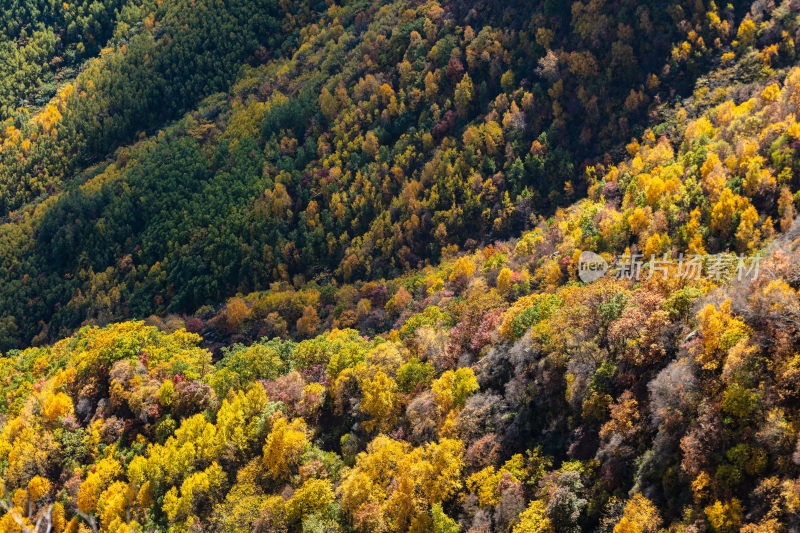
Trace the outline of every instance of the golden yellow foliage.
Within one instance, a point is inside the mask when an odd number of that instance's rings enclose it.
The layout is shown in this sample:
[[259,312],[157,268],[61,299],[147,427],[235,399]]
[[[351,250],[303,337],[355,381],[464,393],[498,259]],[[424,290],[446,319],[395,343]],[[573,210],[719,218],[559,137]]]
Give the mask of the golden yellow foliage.
[[110,456],[108,456],[99,461],[91,472],[80,486],[77,499],[78,509],[84,512],[90,512],[96,510],[101,496],[106,490],[117,478],[123,474],[123,470],[118,460]]
[[613,533],[658,533],[662,520],[660,514],[651,501],[646,498],[641,494],[635,494],[632,499],[628,501],[625,507],[623,516],[619,523],[614,527]]
[[734,498],[728,503],[717,501],[713,504],[705,508],[705,513],[714,533],[732,533],[739,530],[742,520],[742,507],[740,501]]
[[519,515],[519,521],[514,527],[512,533],[550,533],[554,531],[549,520],[545,515],[546,505],[544,501],[540,500],[532,500],[524,512]]
[[390,431],[396,424],[399,406],[397,395],[398,388],[395,380],[388,376],[383,371],[379,371],[370,379],[361,380],[361,385],[363,392],[363,398],[361,402],[361,411],[371,418],[364,422],[364,428],[368,431],[376,430],[382,432]]
[[263,448],[263,463],[269,475],[274,479],[286,479],[299,464],[301,456],[307,444],[307,428],[303,419],[295,419],[289,422],[284,417],[278,417],[274,422]]
[[73,404],[71,398],[66,394],[59,392],[59,393],[48,395],[44,403],[42,411],[43,416],[51,423],[73,412]]

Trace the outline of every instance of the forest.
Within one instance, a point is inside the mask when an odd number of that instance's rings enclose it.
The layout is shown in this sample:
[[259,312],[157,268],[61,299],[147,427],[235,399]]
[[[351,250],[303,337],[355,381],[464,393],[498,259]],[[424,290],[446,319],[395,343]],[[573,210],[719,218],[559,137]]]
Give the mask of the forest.
[[[8,120],[0,153],[0,214],[9,220],[0,231],[0,350],[57,340],[85,323],[195,311],[236,294],[267,288],[271,282],[303,282],[330,275],[338,282],[378,279],[437,263],[447,247],[468,248],[515,235],[585,194],[589,184],[582,163],[615,161],[633,135],[641,135],[653,105],[692,80],[720,49],[736,39],[735,9],[695,12],[696,3],[675,4],[670,14],[654,7],[623,11],[601,31],[594,26],[600,4],[561,11],[546,3],[528,15],[524,5],[494,18],[529,15],[529,23],[512,30],[492,27],[493,17],[461,24],[438,3],[409,9],[403,2],[307,8],[296,15],[255,3],[229,10],[211,1],[190,11],[198,20],[181,25],[182,2],[166,2],[89,63],[40,113]],[[792,62],[794,21],[775,14],[772,26],[787,25],[762,37],[771,64],[756,60],[742,48],[742,78],[763,76],[763,70]],[[236,41],[226,36],[236,26]]]
[[[0,389],[0,533],[199,532],[671,533],[792,532],[800,529],[800,168],[800,65],[794,42],[800,34],[800,3],[794,0],[745,2],[596,0],[515,2],[128,0],[63,3],[20,0],[0,9]],[[580,265],[589,251],[613,267],[604,276],[587,282]],[[641,257],[642,276],[625,275],[620,266],[630,257]],[[688,259],[696,264],[696,276],[682,269]]]

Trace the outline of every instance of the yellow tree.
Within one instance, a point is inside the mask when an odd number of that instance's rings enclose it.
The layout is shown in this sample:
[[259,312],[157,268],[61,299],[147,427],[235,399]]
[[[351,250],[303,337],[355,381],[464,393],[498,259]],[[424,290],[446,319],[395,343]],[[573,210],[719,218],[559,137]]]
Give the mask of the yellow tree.
[[249,311],[247,306],[243,299],[239,298],[233,298],[227,303],[224,314],[224,320],[225,328],[227,333],[236,333],[244,320],[247,316]]
[[363,149],[366,155],[371,159],[373,159],[377,156],[379,147],[379,142],[377,137],[372,131],[368,131],[365,136],[363,144]]
[[432,505],[446,501],[455,495],[462,486],[461,474],[463,467],[463,442],[453,439],[443,439],[437,443],[429,443],[415,449],[403,457],[393,484],[395,488],[386,503],[386,514],[392,517],[393,530],[406,530],[424,517],[428,508]]
[[313,306],[308,305],[304,307],[303,314],[296,324],[298,334],[302,337],[309,337],[315,334],[319,328],[320,322],[317,311]]
[[101,496],[110,485],[124,472],[118,460],[114,459],[112,454],[109,455],[98,462],[95,466],[93,470],[79,488],[77,502],[79,510],[84,513],[92,512],[96,510]]
[[787,231],[793,222],[795,215],[794,200],[791,191],[788,186],[783,186],[778,201],[778,210],[780,217],[780,225],[781,231]]
[[292,523],[299,523],[303,518],[315,515],[322,515],[326,514],[329,506],[334,500],[334,495],[331,482],[326,479],[309,479],[295,492],[286,504],[287,520]]
[[170,522],[174,524],[185,520],[195,513],[201,506],[205,506],[219,499],[226,479],[225,473],[215,461],[205,470],[193,473],[184,480],[179,490],[173,486],[164,497],[163,508]]
[[478,383],[473,371],[471,368],[460,368],[454,371],[452,370],[445,371],[432,385],[432,389],[436,403],[444,415],[452,409],[462,407],[468,398],[479,389]]
[[326,119],[331,120],[335,117],[338,112],[338,105],[336,99],[327,88],[323,88],[319,97],[320,108]]
[[337,492],[342,509],[351,519],[358,531],[368,532],[385,530],[387,516],[383,510],[389,493],[389,488],[399,471],[409,448],[407,443],[394,440],[384,435],[379,435],[368,444],[366,451],[357,454],[354,466],[345,473]]
[[759,221],[759,216],[754,206],[750,205],[741,213],[740,220],[735,236],[739,246],[739,249],[745,251],[750,249],[757,245],[760,237],[760,232],[755,228],[755,224]]
[[425,91],[425,96],[426,100],[430,101],[434,101],[439,91],[437,76],[430,70],[426,75],[424,79]]
[[295,419],[289,422],[284,417],[279,417],[275,421],[263,447],[263,463],[270,477],[274,479],[286,479],[299,464],[302,455],[307,445],[307,430],[306,425],[302,418]]
[[728,351],[740,341],[749,337],[751,331],[746,324],[737,318],[731,317],[731,300],[727,300],[720,305],[719,311],[709,303],[698,312],[699,325],[698,329],[701,334],[702,342],[701,351],[698,355],[698,362],[706,369],[716,369]]
[[718,501],[704,509],[705,513],[713,531],[716,533],[732,533],[739,530],[742,522],[742,507],[740,501],[736,499],[732,499],[729,503],[725,503]]
[[614,533],[657,533],[661,524],[662,520],[657,508],[646,498],[640,494],[636,494],[625,506],[623,517],[614,529]]
[[130,503],[135,500],[135,496],[130,485],[122,481],[118,481],[111,484],[100,496],[97,506],[97,511],[100,519],[101,531],[106,532],[120,533],[127,530],[127,524],[130,513]]
[[527,509],[520,514],[518,523],[513,527],[513,533],[550,533],[552,529],[549,519],[545,516],[546,506],[545,502],[541,500],[534,500],[528,505]]
[[449,277],[449,281],[462,289],[473,275],[476,269],[475,263],[468,257],[464,256],[457,260]]
[[473,83],[468,73],[465,73],[461,81],[456,86],[454,94],[454,100],[457,112],[462,118],[466,116],[468,112],[474,96],[474,90]]
[[363,395],[361,406],[362,412],[372,418],[364,423],[365,430],[370,431],[376,429],[381,432],[388,432],[395,426],[400,405],[397,398],[398,387],[396,381],[379,370],[372,378],[362,379],[361,384]]
[[73,412],[73,404],[71,398],[67,395],[61,392],[48,395],[44,403],[42,410],[42,414],[46,420],[52,423],[59,419]]

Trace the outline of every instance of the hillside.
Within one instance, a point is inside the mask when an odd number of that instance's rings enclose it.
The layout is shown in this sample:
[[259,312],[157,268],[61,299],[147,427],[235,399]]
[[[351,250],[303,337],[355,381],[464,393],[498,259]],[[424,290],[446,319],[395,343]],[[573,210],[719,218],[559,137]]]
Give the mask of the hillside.
[[[598,3],[571,10],[545,2],[535,7],[511,4],[501,12],[435,4],[351,4],[290,10],[261,0],[227,10],[222,3],[200,3],[188,11],[183,2],[165,2],[111,44],[38,115],[19,115],[8,124],[0,158],[0,213],[9,219],[0,229],[0,349],[54,341],[84,324],[174,312],[189,313],[235,294],[268,288],[270,283],[301,281],[329,275],[341,282],[391,276],[437,262],[447,246],[469,247],[516,235],[532,224],[532,214],[546,214],[586,194],[583,164],[620,158],[632,135],[641,135],[654,105],[679,95],[736,37],[737,9],[712,10],[694,2],[676,3],[670,8],[621,9],[612,19]],[[793,44],[776,29],[752,44],[775,50],[768,58],[775,68],[793,60]],[[793,32],[793,19],[772,23]]]
[[[7,120],[0,157],[0,421],[0,532],[42,531],[383,532],[791,532],[800,528],[800,225],[799,110],[800,75],[794,51],[800,4],[674,2],[640,7],[628,2],[520,3],[408,2],[321,4],[168,0],[112,9],[106,45],[93,50],[59,38],[90,57],[72,77],[40,111],[19,111]],[[587,251],[611,265],[606,275],[587,283],[580,266]],[[641,258],[641,275],[625,275],[629,258]],[[40,28],[62,27],[42,10]]]

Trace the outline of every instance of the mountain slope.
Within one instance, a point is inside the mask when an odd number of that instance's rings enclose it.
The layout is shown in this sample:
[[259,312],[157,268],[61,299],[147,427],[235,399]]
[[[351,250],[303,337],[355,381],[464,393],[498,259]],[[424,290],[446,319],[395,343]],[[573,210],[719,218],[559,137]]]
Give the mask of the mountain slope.
[[[0,475],[6,512],[0,526],[10,532],[49,516],[58,531],[94,527],[104,531],[660,531],[792,531],[800,526],[800,414],[798,410],[800,310],[796,211],[799,69],[771,70],[771,43],[755,50],[738,41],[739,50],[701,78],[692,97],[661,114],[670,118],[628,144],[625,160],[587,170],[588,197],[557,211],[515,239],[478,247],[473,253],[447,252],[441,262],[396,278],[345,283],[275,283],[270,290],[230,299],[217,317],[208,309],[186,321],[176,316],[85,328],[51,346],[9,352],[0,362],[0,409],[5,417],[0,435]],[[641,280],[609,275],[587,284],[578,278],[580,252],[598,252],[616,267],[615,256],[639,252],[645,256]],[[185,138],[170,142],[175,168],[201,167]],[[166,151],[153,139],[139,147],[152,161],[146,172],[167,164]],[[738,279],[736,251],[760,263],[759,275]],[[678,275],[677,262],[699,255],[699,276]],[[185,329],[228,344],[213,357],[200,336]],[[661,258],[671,259],[666,271],[647,275]],[[144,206],[174,191],[169,182]],[[248,145],[229,149],[250,162]]]
[[[531,225],[534,212],[546,213],[585,194],[584,163],[605,160],[609,150],[619,154],[632,133],[639,133],[657,103],[674,97],[735,40],[743,54],[754,46],[771,50],[769,60],[777,67],[793,60],[793,19],[768,22],[787,29],[736,40],[740,4],[720,10],[713,3],[679,2],[650,7],[577,2],[571,9],[552,3],[509,5],[499,12],[432,3],[412,6],[402,2],[332,6],[318,17],[317,6],[300,5],[296,15],[273,3],[224,4],[164,2],[128,38],[119,40],[39,115],[8,127],[0,159],[0,211],[10,216],[0,229],[2,258],[0,347],[11,347],[57,339],[83,324],[172,312],[190,312],[236,293],[268,288],[270,283],[333,275],[339,282],[393,275],[439,261],[442,251],[508,237]],[[229,92],[198,99],[227,86],[240,62],[249,58],[254,68],[244,67]],[[197,108],[174,123],[171,118],[197,104]],[[146,138],[132,145],[125,146],[142,131]],[[500,23],[506,19],[518,21],[506,30]]]

